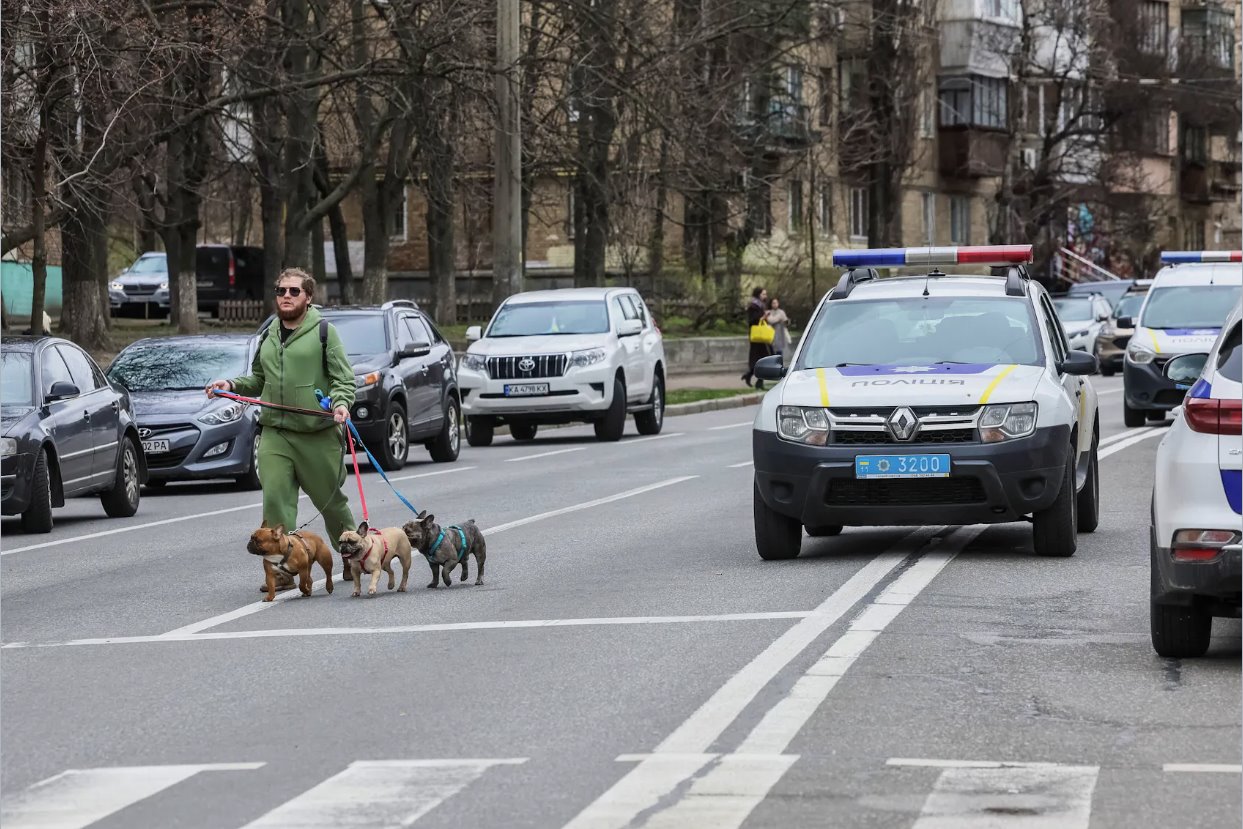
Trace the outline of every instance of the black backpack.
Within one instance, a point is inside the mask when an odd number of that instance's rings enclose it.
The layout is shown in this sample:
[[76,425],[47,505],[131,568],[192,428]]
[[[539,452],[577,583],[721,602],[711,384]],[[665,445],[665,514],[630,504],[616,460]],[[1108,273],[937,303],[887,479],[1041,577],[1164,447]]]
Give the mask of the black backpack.
[[[327,344],[329,323],[327,319],[321,317],[319,324],[319,336],[321,343],[321,355],[323,371],[325,377],[329,377],[327,355]],[[257,346],[256,355],[261,348],[270,331],[271,326],[267,325],[264,329]]]

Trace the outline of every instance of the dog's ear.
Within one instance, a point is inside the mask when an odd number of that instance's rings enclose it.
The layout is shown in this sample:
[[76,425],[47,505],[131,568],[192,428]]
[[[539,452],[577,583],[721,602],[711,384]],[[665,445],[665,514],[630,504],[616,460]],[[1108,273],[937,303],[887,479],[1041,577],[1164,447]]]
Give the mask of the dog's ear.
[[429,526],[433,524],[435,520],[435,516],[432,514],[426,514],[421,520],[425,526]]
[[367,521],[363,521],[359,526],[357,530],[357,534],[361,536],[365,536],[368,532],[369,528],[369,524]]
[[416,516],[416,520],[421,521],[427,516],[427,510],[423,510],[418,512]]
[[283,537],[286,533],[285,527],[283,523],[277,525],[274,529],[274,533],[279,537]]

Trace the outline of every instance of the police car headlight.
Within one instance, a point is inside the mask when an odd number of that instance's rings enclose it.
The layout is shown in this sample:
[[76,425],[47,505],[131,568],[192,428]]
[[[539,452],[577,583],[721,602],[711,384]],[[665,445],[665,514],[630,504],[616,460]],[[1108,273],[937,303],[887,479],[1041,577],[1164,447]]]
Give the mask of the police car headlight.
[[462,356],[460,365],[464,368],[479,372],[486,372],[486,358],[481,355],[468,353]]
[[1037,405],[1034,401],[1027,403],[994,405],[986,406],[979,422],[981,437],[984,443],[990,443],[1029,436],[1034,433],[1037,419]]
[[217,409],[198,418],[200,422],[213,425],[221,425],[237,421],[241,417],[244,410],[243,404],[235,403],[231,403],[221,408]]
[[778,433],[784,439],[809,445],[822,446],[826,445],[829,433],[829,423],[826,411],[821,408],[811,408],[788,406],[780,406],[777,411]]
[[1155,357],[1155,352],[1138,342],[1132,341],[1127,348],[1127,357],[1133,364],[1142,365],[1150,364]]

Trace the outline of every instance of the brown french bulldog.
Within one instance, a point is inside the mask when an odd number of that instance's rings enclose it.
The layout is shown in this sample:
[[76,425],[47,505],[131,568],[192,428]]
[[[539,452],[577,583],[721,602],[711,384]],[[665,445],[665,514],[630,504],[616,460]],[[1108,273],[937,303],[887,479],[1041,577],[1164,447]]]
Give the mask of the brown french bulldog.
[[289,580],[296,574],[299,578],[299,588],[304,597],[312,594],[311,564],[317,562],[326,574],[326,590],[330,595],[333,591],[333,558],[331,549],[324,539],[314,533],[305,530],[287,533],[283,524],[273,528],[261,528],[253,532],[247,545],[248,552],[263,557],[267,594],[263,601],[270,602],[275,598],[278,572]]
[[435,516],[423,511],[417,515],[417,520],[408,522],[402,528],[412,547],[426,558],[432,571],[432,580],[427,588],[436,588],[441,576],[446,587],[451,585],[451,572],[460,564],[462,571],[460,581],[465,582],[469,576],[468,557],[474,554],[478,567],[478,573],[475,584],[482,585],[486,555],[486,543],[482,533],[472,519],[459,526],[452,526],[442,529],[435,521]]
[[402,530],[397,528],[373,529],[364,521],[355,532],[346,530],[339,538],[339,548],[342,558],[349,565],[354,584],[353,597],[361,596],[361,573],[371,574],[368,596],[375,596],[380,572],[386,572],[389,578],[388,589],[393,591],[396,581],[391,562],[395,557],[401,561],[403,568],[403,575],[398,591],[405,592],[411,565],[411,545]]

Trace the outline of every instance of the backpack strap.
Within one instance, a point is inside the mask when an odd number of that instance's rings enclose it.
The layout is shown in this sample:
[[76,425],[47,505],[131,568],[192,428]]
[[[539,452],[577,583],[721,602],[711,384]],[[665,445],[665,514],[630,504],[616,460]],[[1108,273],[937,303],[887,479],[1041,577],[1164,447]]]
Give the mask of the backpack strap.
[[327,319],[321,317],[319,324],[319,335],[321,342],[321,354],[323,373],[325,377],[329,376],[328,368],[327,349],[328,333],[329,323]]

